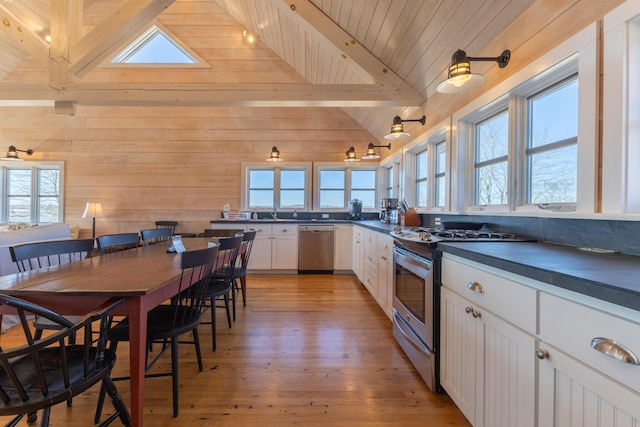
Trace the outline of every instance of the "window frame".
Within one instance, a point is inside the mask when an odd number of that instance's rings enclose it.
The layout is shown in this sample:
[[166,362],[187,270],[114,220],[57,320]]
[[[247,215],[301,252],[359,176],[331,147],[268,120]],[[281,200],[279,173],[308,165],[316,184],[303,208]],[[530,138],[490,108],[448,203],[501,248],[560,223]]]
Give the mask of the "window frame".
[[[453,115],[452,121],[457,129],[454,136],[457,146],[466,148],[457,152],[452,174],[461,176],[453,189],[455,204],[451,210],[472,214],[481,211],[532,214],[540,216],[567,215],[571,212],[594,213],[597,207],[597,123],[598,77],[597,45],[598,31],[596,24],[591,24],[523,69],[494,87]],[[575,206],[554,206],[548,210],[541,210],[538,206],[525,203],[524,183],[526,170],[524,166],[525,156],[524,145],[526,128],[523,124],[526,113],[524,99],[576,73],[578,74],[578,120],[577,193]],[[464,164],[471,164],[472,159],[473,123],[501,102],[510,109],[509,127],[510,149],[509,172],[509,204],[501,208],[478,206],[473,203],[473,172],[464,169]]]
[[[375,184],[374,204],[373,208],[367,208],[363,206],[362,212],[377,212],[378,208],[378,201],[382,193],[380,181],[381,177],[380,167],[378,164],[362,165],[357,165],[334,162],[319,162],[314,164],[313,173],[313,210],[320,212],[343,212],[348,210],[348,203],[351,199],[351,171],[364,171],[366,170],[375,172]],[[321,208],[319,203],[320,199],[320,172],[327,170],[345,170],[344,208]]]
[[[414,206],[417,212],[422,213],[443,212],[448,210],[450,205],[452,174],[448,172],[451,170],[451,156],[452,146],[451,141],[452,133],[450,117],[430,128],[421,138],[403,147],[403,171],[402,169],[404,187],[402,193],[403,197],[410,206]],[[427,149],[427,207],[417,207],[416,198],[416,155]],[[436,206],[435,201],[435,186],[436,144],[445,143],[445,166],[444,178],[445,204],[442,206]]]
[[0,160],[0,177],[1,181],[0,190],[0,222],[12,222],[9,217],[8,170],[31,170],[30,201],[30,224],[37,224],[50,223],[41,221],[40,216],[40,199],[39,178],[38,171],[45,170],[58,170],[59,175],[58,184],[58,217],[56,222],[64,222],[64,161],[29,161],[21,162]]
[[[271,212],[274,208],[262,208],[258,209],[249,207],[249,200],[250,194],[248,186],[250,183],[249,175],[251,170],[274,170],[274,192],[277,210],[282,212],[307,211],[311,210],[312,190],[311,182],[312,178],[312,164],[305,162],[296,163],[288,162],[284,164],[269,162],[243,162],[241,165],[242,174],[241,183],[241,210],[256,212]],[[305,174],[304,193],[304,208],[300,209],[280,208],[280,170],[304,170]]]

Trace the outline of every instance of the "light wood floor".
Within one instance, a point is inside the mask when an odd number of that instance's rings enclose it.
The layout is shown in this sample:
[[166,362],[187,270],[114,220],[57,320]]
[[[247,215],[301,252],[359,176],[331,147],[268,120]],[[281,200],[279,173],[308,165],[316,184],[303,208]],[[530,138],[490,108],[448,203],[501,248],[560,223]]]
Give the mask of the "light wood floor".
[[[246,308],[239,304],[236,323],[228,330],[222,309],[217,309],[218,329],[218,352],[211,352],[210,325],[201,325],[200,329],[205,361],[205,371],[198,372],[192,345],[181,344],[180,365],[180,415],[173,419],[169,377],[147,379],[145,385],[145,426],[408,426],[470,426],[448,396],[431,393],[393,339],[390,321],[353,275],[255,275],[248,278],[248,302]],[[75,398],[71,409],[61,404],[52,410],[51,426],[85,427],[92,425],[97,388]],[[128,347],[123,342],[118,349],[118,362],[113,375],[126,374]],[[0,346],[10,347],[17,333],[12,330],[0,336]],[[125,401],[129,399],[128,382],[117,382]]]

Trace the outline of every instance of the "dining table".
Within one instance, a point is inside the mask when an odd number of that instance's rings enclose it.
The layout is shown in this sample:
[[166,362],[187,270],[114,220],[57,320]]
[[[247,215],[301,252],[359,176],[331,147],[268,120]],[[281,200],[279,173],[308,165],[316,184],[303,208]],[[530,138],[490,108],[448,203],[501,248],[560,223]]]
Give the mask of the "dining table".
[[[45,307],[64,315],[84,315],[93,308],[114,297],[124,298],[125,302],[111,313],[115,316],[127,316],[129,320],[130,348],[130,398],[131,426],[139,427],[143,425],[144,394],[147,318],[149,311],[178,293],[181,273],[180,253],[168,252],[170,243],[153,244],[106,255],[95,255],[79,261],[0,277],[0,292],[27,300]],[[207,248],[213,238],[191,238],[182,240],[187,251]],[[0,316],[4,311],[0,305]]]

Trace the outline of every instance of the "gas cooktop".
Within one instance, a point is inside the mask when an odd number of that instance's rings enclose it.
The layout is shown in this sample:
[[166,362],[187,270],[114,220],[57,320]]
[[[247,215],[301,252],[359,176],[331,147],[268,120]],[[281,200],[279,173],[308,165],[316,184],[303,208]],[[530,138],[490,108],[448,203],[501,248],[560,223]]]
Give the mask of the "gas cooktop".
[[497,232],[483,229],[479,230],[449,229],[430,227],[415,227],[407,229],[396,227],[390,234],[395,238],[402,240],[421,243],[434,243],[446,241],[521,241],[525,240],[511,233]]

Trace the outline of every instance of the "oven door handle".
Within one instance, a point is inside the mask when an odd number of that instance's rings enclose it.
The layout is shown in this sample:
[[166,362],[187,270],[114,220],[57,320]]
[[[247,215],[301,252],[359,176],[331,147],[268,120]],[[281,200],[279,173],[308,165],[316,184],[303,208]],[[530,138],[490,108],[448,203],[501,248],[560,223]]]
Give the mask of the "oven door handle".
[[426,270],[431,270],[431,261],[416,256],[412,256],[394,248],[394,256],[398,259],[407,264],[413,265]]
[[421,340],[408,326],[400,317],[399,312],[394,312],[393,320],[398,329],[405,337],[417,350],[424,354],[428,355],[432,355],[434,354]]

